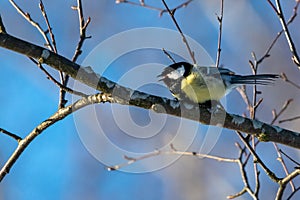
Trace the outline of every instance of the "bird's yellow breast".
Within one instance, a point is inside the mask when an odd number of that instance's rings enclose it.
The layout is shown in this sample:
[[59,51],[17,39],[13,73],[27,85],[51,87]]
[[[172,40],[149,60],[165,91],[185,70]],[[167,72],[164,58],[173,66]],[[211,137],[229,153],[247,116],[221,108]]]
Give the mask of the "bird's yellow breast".
[[192,73],[181,81],[181,90],[185,93],[188,98],[194,102],[199,103],[204,103],[205,101],[212,100],[220,100],[226,93],[225,87],[223,82],[220,78],[210,77],[204,77],[206,78],[201,77],[201,75],[194,73]]

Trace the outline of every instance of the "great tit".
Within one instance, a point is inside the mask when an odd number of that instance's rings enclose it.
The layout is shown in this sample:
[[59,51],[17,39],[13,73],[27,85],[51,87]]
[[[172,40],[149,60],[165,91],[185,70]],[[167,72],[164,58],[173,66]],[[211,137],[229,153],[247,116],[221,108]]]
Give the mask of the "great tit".
[[204,103],[210,101],[218,101],[224,96],[229,93],[233,89],[241,85],[248,84],[253,84],[266,85],[274,81],[280,75],[270,74],[248,75],[237,75],[229,69],[218,67],[220,68],[212,67],[204,67],[195,65],[185,62],[178,62],[166,67],[160,75],[157,76],[161,78],[159,81],[163,81],[168,88],[175,97],[180,100],[186,99],[190,100],[195,103]]

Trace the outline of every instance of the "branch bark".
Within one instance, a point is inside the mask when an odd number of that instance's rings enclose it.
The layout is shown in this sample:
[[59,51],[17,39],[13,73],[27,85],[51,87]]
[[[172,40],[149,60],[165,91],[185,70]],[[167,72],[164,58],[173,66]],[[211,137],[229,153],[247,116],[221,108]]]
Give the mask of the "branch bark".
[[[181,117],[199,122],[203,124],[210,125],[219,126],[253,135],[261,141],[265,142],[270,141],[279,143],[300,149],[300,133],[295,132],[272,125],[264,123],[258,120],[252,120],[238,115],[230,114],[222,110],[212,113],[210,108],[204,105],[192,105],[145,93],[139,91],[135,91],[117,84],[104,77],[102,77],[94,72],[91,67],[83,67],[71,61],[66,58],[44,48],[22,40],[5,33],[3,31],[0,35],[0,46],[33,58],[54,68],[67,74],[71,77],[79,81],[104,93],[112,94],[112,103],[116,103],[124,105],[129,105],[152,110],[158,113],[163,113],[175,116]],[[198,112],[188,112],[196,110]],[[188,111],[183,113],[182,110]]]

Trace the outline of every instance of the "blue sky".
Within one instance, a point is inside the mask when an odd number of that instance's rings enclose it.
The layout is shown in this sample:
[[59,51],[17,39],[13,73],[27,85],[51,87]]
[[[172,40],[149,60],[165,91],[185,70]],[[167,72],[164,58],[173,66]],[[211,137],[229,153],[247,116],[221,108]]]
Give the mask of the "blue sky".
[[[237,165],[184,156],[170,165],[154,172],[136,174],[117,171],[109,172],[105,169],[105,165],[96,159],[81,140],[83,134],[89,134],[95,131],[89,115],[80,110],[77,114],[84,118],[81,122],[74,120],[74,116],[70,116],[46,130],[27,149],[13,167],[11,171],[0,184],[0,199],[115,199],[119,200],[136,199],[223,199],[228,195],[239,191],[243,187]],[[58,98],[58,88],[26,57],[4,49],[0,49],[0,96],[1,102],[0,127],[24,137],[41,122],[49,117],[57,110]],[[236,2],[225,1],[224,26],[221,64],[240,74],[247,74],[251,73],[248,63],[252,50],[260,57],[280,29],[280,25],[274,13],[266,2],[243,1]],[[93,37],[86,41],[78,63],[82,63],[97,45],[118,33],[136,28],[157,27],[177,30],[168,15],[158,16],[159,12],[126,4],[117,5],[112,1],[105,0],[96,2],[84,2],[84,14],[92,19],[87,34]],[[92,107],[105,127],[104,131],[112,141],[128,150],[139,152],[154,150],[165,145],[165,140],[173,139],[180,123],[186,124],[186,132],[181,132],[181,138],[178,147],[185,142],[185,134],[192,137],[189,131],[192,127],[196,127],[196,133],[189,148],[190,151],[198,151],[203,143],[208,127],[170,117],[160,116],[166,123],[157,135],[144,139],[130,137],[114,120],[112,110],[122,117],[123,111],[128,111],[134,121],[147,133],[153,133],[146,127],[153,117],[159,118],[154,114],[144,110],[107,105],[100,105]],[[218,32],[218,24],[215,14],[219,12],[219,0],[211,1],[195,1],[186,8],[176,11],[176,17],[184,32],[200,44],[215,61]],[[71,59],[79,37],[77,13],[69,8],[77,1],[56,1],[44,2],[55,36],[59,53]],[[284,82],[278,80],[273,87],[262,88],[264,100],[258,111],[258,118],[268,123],[272,118],[271,112],[273,108],[279,109],[287,98],[294,98],[294,102],[282,118],[299,114],[299,92]],[[143,49],[120,56],[108,68],[105,75],[115,81],[144,63],[158,63],[165,66],[171,63],[160,50]],[[41,46],[45,43],[38,31],[23,19],[7,1],[0,1],[0,13],[8,33]],[[293,80],[297,81],[298,71],[291,61],[286,41],[282,37],[271,53],[271,57],[261,65],[260,72],[277,73],[285,72]],[[223,129],[211,154],[229,157],[238,156],[234,143],[239,141],[234,132]],[[272,169],[283,175],[271,144],[260,144],[260,153]],[[238,93],[234,91],[226,99],[228,111],[238,114],[246,112],[246,106]],[[0,135],[0,166],[6,161],[16,146],[16,142],[4,135]],[[38,7],[38,1],[26,2],[17,3],[44,27],[45,25]],[[262,199],[276,191],[276,185],[262,175]],[[167,90],[153,80],[152,84],[141,87],[147,91],[171,97]],[[298,17],[291,26],[296,44],[300,42]],[[106,55],[99,55],[99,63],[93,63],[96,70],[115,47],[111,47]],[[282,125],[283,127],[299,131],[299,123],[295,122]],[[289,17],[295,1],[290,1],[283,6]],[[123,160],[122,155],[116,155],[107,150],[104,156],[118,160]],[[124,82],[134,85],[136,82],[133,75]],[[151,161],[134,165],[151,167]],[[288,149],[295,159],[299,159],[298,153]],[[78,126],[84,126],[88,133],[79,132]],[[171,159],[163,156],[154,162]],[[134,77],[143,79],[145,75],[141,73]],[[250,199],[246,194],[242,199]],[[57,77],[56,72],[48,68]],[[182,41],[174,41],[175,45]],[[123,120],[128,119],[125,114]],[[218,189],[214,188],[218,182]],[[155,4],[161,7],[162,3]],[[248,92],[251,96],[251,87]],[[71,103],[72,98],[68,96]]]

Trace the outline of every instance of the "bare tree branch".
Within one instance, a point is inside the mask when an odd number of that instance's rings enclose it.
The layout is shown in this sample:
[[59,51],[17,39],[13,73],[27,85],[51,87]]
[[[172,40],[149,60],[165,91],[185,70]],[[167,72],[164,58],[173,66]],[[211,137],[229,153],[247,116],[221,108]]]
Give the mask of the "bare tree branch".
[[167,57],[174,63],[176,63],[176,62],[170,54],[163,48],[162,50]]
[[216,156],[194,152],[180,151],[174,148],[173,144],[170,145],[170,149],[171,150],[167,151],[156,150],[152,152],[139,157],[132,158],[125,155],[124,154],[124,158],[128,161],[121,164],[116,165],[107,167],[107,168],[109,171],[121,169],[122,168],[130,165],[136,162],[143,160],[161,155],[178,155],[189,156],[193,156],[201,158],[206,158],[214,160],[221,162],[225,162],[238,163],[239,161],[239,159],[227,158]]
[[221,55],[221,51],[222,35],[223,19],[224,11],[223,13],[224,9],[224,0],[220,0],[221,3],[220,8],[220,15],[217,15],[217,18],[219,23],[219,27],[218,42],[217,54],[216,61],[216,67],[219,67],[220,59]]
[[32,19],[29,13],[23,11],[13,0],[9,0],[12,5],[17,11],[22,16],[33,26],[38,30],[43,37],[46,43],[45,46],[49,48],[50,50],[55,52],[54,47],[52,46],[50,41],[47,35],[48,30],[46,31],[43,30],[39,23],[38,23]]
[[300,119],[300,116],[295,116],[297,117],[288,118],[283,120],[279,120],[279,123],[281,123],[293,121],[299,119]]
[[[116,5],[117,4],[126,3],[131,5],[143,7],[148,9],[153,10],[159,11],[159,15],[160,17],[165,13],[169,11],[166,9],[161,8],[149,5],[145,3],[145,0],[140,0],[140,3],[134,2],[135,1],[123,0],[115,0]],[[193,0],[188,0],[180,4],[172,9],[170,10],[172,11],[177,10],[181,8],[187,7]]]
[[292,103],[293,99],[288,99],[284,104],[278,113],[277,115],[277,113],[275,109],[274,109],[272,113],[273,113],[273,121],[272,119],[271,124],[274,124],[279,117],[283,114],[291,103]]
[[281,78],[286,82],[290,84],[298,89],[300,89],[300,86],[298,85],[294,82],[287,78],[286,74],[285,73],[281,73]]
[[[89,16],[87,21],[84,20],[83,9],[81,0],[77,0],[77,6],[73,6],[72,9],[77,10],[78,14],[79,24],[79,33],[80,31],[79,40],[76,49],[72,58],[72,62],[76,62],[79,56],[81,55],[82,51],[82,47],[84,43],[85,40],[91,38],[91,36],[86,36],[86,30],[91,20],[91,19]],[[65,98],[66,92],[65,90],[61,90],[60,93],[61,99],[60,107],[64,107],[67,102],[68,101],[63,101]],[[69,80],[69,76],[67,73],[63,78],[63,85],[66,86],[67,86]]]
[[23,139],[21,137],[4,129],[0,128],[0,133],[2,133],[6,135],[7,135],[12,138],[18,142],[19,142]]
[[62,90],[64,90],[64,91],[69,93],[72,94],[83,97],[85,97],[89,96],[83,93],[72,89],[65,86],[56,80],[42,65],[42,64],[36,61],[32,58],[28,58],[33,62],[46,74],[47,78],[53,82]]
[[279,184],[280,186],[278,190],[277,191],[276,198],[274,199],[278,200],[281,200],[283,195],[283,193],[285,189],[287,184],[292,180],[299,175],[300,175],[300,169],[297,169],[291,173],[280,181]]
[[[259,58],[257,62],[259,65],[262,61],[270,56],[270,52],[275,44],[276,44],[277,41],[280,37],[284,31],[285,30],[280,30],[282,31],[278,32],[276,36],[273,40],[269,47],[264,54],[260,59]],[[288,26],[293,22],[297,15],[298,8],[299,4],[299,1],[294,8],[294,11],[292,15],[289,20],[288,19],[287,26]],[[269,0],[268,0],[269,4],[273,7],[273,10],[274,8],[276,13],[276,9],[272,2]]]
[[277,182],[281,180],[281,179],[276,176],[275,173],[272,172],[264,163],[259,157],[252,147],[248,144],[248,142],[238,130],[237,133],[240,138],[244,144],[250,152],[252,155],[255,161],[255,162],[259,163],[262,168],[265,172],[273,181]]
[[[284,104],[278,113],[278,115],[275,109],[274,108],[272,112],[273,116],[273,120],[271,122],[272,126],[276,121],[286,110],[293,100],[294,99],[288,99]],[[273,143],[273,145],[277,153],[278,158],[277,159],[281,164],[286,175],[290,174],[289,173],[289,172],[284,159],[283,160],[282,154],[284,154],[280,149],[276,143]],[[290,183],[293,192],[295,190],[295,186],[292,180]]]
[[[49,48],[48,49],[56,53],[58,53],[57,51],[55,39],[50,23],[48,19],[48,18],[43,2],[40,0],[39,6],[42,14],[45,20],[47,27],[48,27],[46,31],[44,31],[40,25],[35,21],[31,18],[30,14],[25,12],[12,0],[10,0],[10,2],[12,5],[17,11],[19,13],[33,26],[38,30],[43,37],[46,43],[45,46]],[[67,101],[64,99],[64,95],[62,95],[64,92],[65,91],[60,89],[59,105],[58,107],[60,108],[64,106]],[[59,72],[61,81],[64,86],[64,81],[63,74],[62,72]],[[50,34],[51,42],[47,35],[48,32]]]
[[300,166],[300,163],[298,162],[294,159],[285,153],[281,150],[278,150],[291,161],[298,166]]
[[[164,113],[193,120],[205,124],[222,126],[226,128],[243,132],[253,135],[263,142],[271,141],[280,143],[298,148],[300,148],[300,133],[295,132],[261,122],[257,120],[253,120],[219,110],[219,112],[212,115],[211,111],[207,106],[201,105],[188,105],[188,109],[200,109],[200,118],[192,112],[186,112],[184,116],[182,116],[182,109],[187,109],[186,104],[180,106],[180,102],[175,101],[165,98],[160,97],[129,89],[130,88],[123,87],[94,72],[91,67],[82,67],[75,63],[67,59],[44,48],[35,45],[14,37],[7,34],[0,33],[0,46],[22,54],[37,59],[40,63],[44,63],[52,67],[57,70],[64,72],[73,78],[91,87],[103,92],[113,94],[116,103],[127,105],[131,105],[147,109],[151,109],[158,113]],[[161,108],[162,105],[164,109]]]
[[174,14],[176,10],[173,10],[171,11],[165,1],[166,0],[162,0],[163,3],[166,8],[166,9],[171,17],[178,31],[181,35],[183,41],[186,46],[192,60],[194,64],[196,64],[196,60],[194,54],[194,52],[192,51],[188,42],[179,25],[176,19],[175,18]]
[[[292,59],[294,62],[298,67],[300,70],[300,59],[296,49],[296,47],[291,36],[288,26],[288,24],[285,19],[281,5],[280,0],[275,0],[276,8],[275,5],[270,1],[272,0],[267,0],[270,5],[277,15],[281,24],[283,30],[285,34],[290,50],[292,54]],[[297,0],[294,9],[293,8],[294,12],[293,17],[290,19],[292,20],[296,17],[297,13],[297,11],[300,1]]]
[[40,0],[39,6],[42,14],[45,20],[49,33],[51,39],[52,47],[53,47],[52,50],[56,53],[58,53],[57,50],[56,44],[55,37],[53,33],[52,28],[49,21],[44,5],[42,0]]

